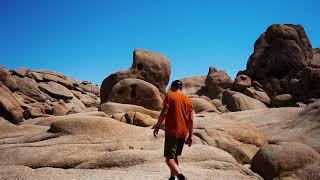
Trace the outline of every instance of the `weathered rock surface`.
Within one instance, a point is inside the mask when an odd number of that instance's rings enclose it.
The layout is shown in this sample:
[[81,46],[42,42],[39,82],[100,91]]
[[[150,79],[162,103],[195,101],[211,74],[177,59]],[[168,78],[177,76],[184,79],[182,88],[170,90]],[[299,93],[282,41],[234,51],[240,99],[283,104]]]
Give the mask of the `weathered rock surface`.
[[59,84],[53,81],[51,81],[47,83],[39,83],[39,88],[50,95],[57,99],[72,99],[73,97],[73,96],[72,92],[67,89],[67,88],[62,85]]
[[183,84],[183,93],[188,96],[195,95],[205,95],[206,93],[206,91],[205,86],[206,86],[205,82],[206,76],[191,76],[193,77],[189,77],[181,79],[180,80]]
[[84,112],[88,110],[90,111],[90,108],[88,108],[78,99],[74,97],[73,98],[63,102],[64,106],[69,110],[68,112],[69,114],[76,113]]
[[39,89],[37,84],[36,83],[36,82],[31,79],[26,77],[24,78],[22,78],[16,77],[17,82],[18,86],[18,90],[23,93],[23,94],[40,102],[46,101],[46,97],[44,93]]
[[81,94],[80,97],[81,98],[77,98],[87,107],[98,107],[100,104],[100,98],[99,100],[97,96],[93,97],[87,94],[83,94],[79,93]]
[[249,76],[252,80],[261,84],[263,89],[269,96],[272,99],[279,95],[289,94],[293,97],[290,101],[283,103],[271,103],[270,106],[274,107],[295,106],[296,103],[302,102],[307,104],[313,102],[312,99],[320,97],[320,88],[319,83],[320,75],[319,71],[320,53],[319,49],[313,49],[309,40],[302,26],[301,25],[285,24],[275,24],[268,27],[268,29],[257,40],[254,47],[254,51],[247,63],[247,69],[242,73]]
[[18,86],[16,80],[11,76],[9,71],[5,68],[4,67],[0,67],[0,81],[11,90],[15,90],[19,87],[16,86]]
[[227,105],[227,108],[232,111],[242,111],[254,109],[267,108],[265,104],[264,104],[260,101],[250,97],[238,92],[232,91],[224,91],[222,99],[222,103]]
[[61,116],[66,115],[69,110],[66,107],[64,103],[59,103],[55,102],[52,107],[52,114],[55,116]]
[[222,104],[222,100],[218,99],[213,99],[211,102],[213,103],[218,110],[218,111],[223,113],[228,112],[229,112],[231,111],[227,109],[226,105],[224,105]]
[[18,91],[17,91],[12,94],[15,98],[17,101],[19,105],[22,109],[26,109],[30,107],[29,103],[30,104],[38,102],[37,101],[29,97]]
[[278,95],[273,98],[272,97],[272,101],[271,103],[273,107],[280,107],[289,106],[293,106],[294,102],[294,100],[292,96],[293,95],[287,94],[280,94],[282,95]]
[[222,97],[223,92],[227,89],[229,89],[232,87],[233,83],[232,79],[229,77],[225,71],[209,71],[209,73],[206,78],[205,82],[208,93],[208,96],[212,99],[221,99]]
[[133,54],[133,64],[131,68],[135,70],[136,72],[136,78],[141,79],[142,79],[153,84],[158,88],[160,92],[165,93],[165,89],[169,81],[170,76],[171,72],[171,67],[169,62],[166,58],[159,54],[144,50],[140,49],[136,49]]
[[274,144],[270,144],[262,147],[257,153],[252,160],[251,167],[252,170],[260,174],[264,179],[269,180],[276,178],[285,179],[316,179],[320,177],[320,154],[308,146],[304,144],[298,143],[286,143],[282,143]]
[[154,118],[158,118],[158,117],[160,113],[159,111],[155,111],[147,109],[141,106],[136,105],[126,104],[117,103],[107,102],[109,103],[105,103],[100,106],[100,110],[107,114],[111,116],[117,113],[126,113],[131,111],[134,112],[138,112],[149,115],[150,116]]
[[28,71],[27,74],[28,77],[35,80],[35,81],[39,82],[40,80],[40,82],[44,80],[44,75],[40,73],[31,71]]
[[[106,117],[108,116],[104,113],[100,111],[93,111],[89,112],[84,112],[72,114],[70,114],[63,116],[58,116],[42,117],[31,119],[22,123],[24,125],[30,126],[33,125],[42,126],[46,126],[50,127],[51,123],[58,121],[64,120],[65,121],[76,119],[84,119],[88,117],[90,118],[99,117]],[[48,128],[45,129],[48,130]],[[23,125],[22,127],[24,127]]]
[[310,67],[315,68],[320,68],[320,48],[314,48],[313,51],[313,59],[310,63]]
[[48,81],[52,81],[60,84],[69,89],[73,89],[73,87],[72,83],[63,78],[50,74],[43,74],[43,80]]
[[241,74],[243,75],[238,75],[234,81],[233,85],[236,91],[241,92],[242,92],[247,88],[251,87],[251,81],[250,77],[249,77],[246,75],[245,75]]
[[18,102],[12,94],[12,92],[5,86],[0,82],[0,109],[1,115],[9,120],[14,123],[18,123],[23,121],[23,109],[20,107]]
[[318,152],[320,152],[320,130],[319,126],[320,122],[320,101],[316,101],[315,103],[310,104],[305,108],[291,107],[283,108],[279,108],[261,109],[238,112],[226,113],[222,115],[223,117],[238,121],[242,121],[250,124],[258,128],[263,133],[267,136],[269,142],[279,142],[283,141],[290,142],[300,142],[308,145],[314,149]]
[[14,76],[15,75],[16,75],[20,77],[26,77],[29,70],[28,68],[22,67],[20,68],[16,68],[18,69],[11,70]]
[[130,111],[126,113],[117,113],[113,115],[113,118],[118,120],[124,123],[130,124],[143,127],[153,126],[156,125],[157,121],[157,120],[148,115],[138,112],[134,112]]
[[81,83],[80,85],[79,83],[79,88],[83,91],[88,93],[92,93],[98,96],[100,95],[100,88],[98,86],[88,83]]
[[[109,118],[93,116],[77,116],[71,115],[64,117],[53,117],[58,119],[51,123],[50,127],[34,125],[26,125],[16,126],[9,124],[2,124],[2,128],[10,129],[10,131],[0,131],[0,177],[14,179],[23,176],[27,179],[48,179],[53,178],[84,179],[88,178],[105,179],[129,178],[164,179],[168,177],[168,170],[163,160],[163,151],[164,133],[161,131],[158,139],[153,137],[152,129],[139,127],[125,124]],[[184,173],[190,178],[200,178],[204,179],[211,178],[242,179],[260,179],[260,177],[245,167],[241,165],[229,154],[217,148],[205,145],[196,144],[189,148],[185,148],[181,161]],[[17,130],[23,137],[17,137]]]
[[145,108],[153,110],[161,110],[162,108],[162,98],[159,91],[157,87],[156,87],[152,84],[142,80],[139,79],[135,79],[129,78],[120,81],[115,85],[112,88],[107,101],[126,104],[133,104],[145,107]]
[[305,92],[308,98],[314,97],[312,98],[320,98],[320,68],[312,68],[308,67],[301,72],[301,83]]
[[[69,79],[63,74],[51,71],[41,70],[30,70],[26,68],[18,68],[14,70],[9,70],[3,67],[0,67],[0,79],[2,92],[9,92],[7,93],[2,93],[3,97],[1,100],[2,106],[0,108],[1,115],[11,122],[16,123],[22,122],[23,118],[26,119],[41,117],[45,117],[53,115],[62,115],[90,111],[97,111],[97,107],[100,105],[99,92],[99,87],[85,81],[81,82],[76,80]],[[57,106],[58,103],[64,107]]]
[[244,92],[244,94],[248,96],[258,100],[262,102],[267,105],[269,105],[271,102],[271,100],[266,92],[253,89],[254,88],[246,88]]
[[219,112],[214,104],[213,104],[207,100],[203,98],[191,97],[193,98],[189,98],[192,100],[192,104],[195,112],[197,113],[204,112]]
[[32,71],[37,72],[43,74],[49,74],[54,76],[59,77],[66,80],[67,79],[68,79],[65,75],[54,71],[46,70],[34,70]]
[[43,114],[43,112],[41,108],[39,107],[31,107],[29,108],[23,112],[23,117],[26,119],[32,118],[45,117],[50,116],[46,114]]
[[212,113],[206,113],[202,114],[199,114],[195,116],[194,134],[199,137],[206,144],[212,146],[217,147],[231,154],[238,162],[243,164],[252,162],[251,160],[260,147],[267,143],[265,136],[256,128],[248,124],[230,120],[226,118],[222,118],[222,116],[218,114]]
[[280,79],[289,74],[295,74],[306,67],[313,57],[311,44],[302,26],[298,25],[286,24],[275,24],[270,26],[269,26],[265,33],[263,33],[255,43],[255,49],[248,62],[247,66],[247,70],[250,76],[251,77],[256,80],[263,80],[272,77]]
[[134,78],[143,80],[152,84],[156,86],[163,95],[165,93],[165,89],[169,81],[171,70],[170,63],[166,58],[159,54],[144,50],[140,49],[136,49],[133,53],[133,63],[130,69],[114,73],[107,77],[102,83],[100,91],[101,103],[105,103],[109,97],[112,87],[120,81],[127,78]]

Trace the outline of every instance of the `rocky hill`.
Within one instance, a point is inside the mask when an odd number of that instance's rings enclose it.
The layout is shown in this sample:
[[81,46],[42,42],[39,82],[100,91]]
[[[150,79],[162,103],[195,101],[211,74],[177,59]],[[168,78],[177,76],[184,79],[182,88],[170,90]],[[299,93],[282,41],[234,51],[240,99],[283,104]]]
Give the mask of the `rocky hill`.
[[[60,73],[42,70],[29,70],[25,68],[9,70],[4,67],[0,68],[0,179],[84,179],[167,179],[169,171],[166,167],[162,156],[164,137],[164,132],[160,130],[160,137],[154,139],[151,127],[156,123],[162,106],[162,101],[170,78],[171,68],[169,60],[160,54],[137,48],[133,53],[133,63],[129,69],[116,72],[105,78],[100,88],[86,81],[82,82],[71,79]],[[195,112],[194,127],[194,144],[191,148],[186,147],[181,158],[183,172],[191,179],[318,179],[320,175],[320,64],[320,49],[313,49],[302,25],[276,24],[271,26],[255,41],[254,50],[247,63],[247,68],[239,73],[235,79],[231,79],[225,71],[210,67],[207,75],[182,78],[184,93],[192,100]]]

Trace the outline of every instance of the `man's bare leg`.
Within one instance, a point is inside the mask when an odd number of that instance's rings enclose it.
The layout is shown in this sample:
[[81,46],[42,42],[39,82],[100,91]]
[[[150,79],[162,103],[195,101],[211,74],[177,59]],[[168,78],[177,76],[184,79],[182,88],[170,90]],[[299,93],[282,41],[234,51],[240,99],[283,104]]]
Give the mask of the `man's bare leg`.
[[177,156],[174,160],[178,166],[179,168],[180,171],[179,160],[178,162],[178,158]]
[[176,176],[181,173],[178,165],[175,160],[176,159],[172,159],[166,158],[166,162],[168,166],[169,167],[171,172],[171,176]]

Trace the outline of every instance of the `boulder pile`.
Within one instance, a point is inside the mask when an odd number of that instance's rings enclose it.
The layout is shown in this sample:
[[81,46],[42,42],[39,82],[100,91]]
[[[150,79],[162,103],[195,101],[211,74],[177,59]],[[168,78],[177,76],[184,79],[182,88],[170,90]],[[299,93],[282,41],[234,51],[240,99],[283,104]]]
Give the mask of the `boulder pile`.
[[13,70],[9,70],[4,67],[0,67],[0,115],[11,122],[16,124],[21,122],[25,119],[50,116],[52,115],[57,116],[88,111],[99,106],[100,102],[100,88],[86,81],[81,82],[67,77],[60,73],[44,70],[30,70],[26,68],[18,68]]
[[222,105],[226,108],[221,108],[220,112],[233,111],[239,111],[271,107],[303,107],[307,104],[311,103],[320,98],[320,52],[319,48],[313,49],[306,33],[301,25],[283,24],[273,24],[257,39],[254,45],[254,51],[247,63],[247,67],[245,70],[238,72],[237,76],[233,81],[225,71],[218,71],[215,67],[210,67],[208,75],[204,78],[204,76],[185,78],[181,80],[185,82],[187,95],[191,96],[208,97],[215,102],[222,100]]

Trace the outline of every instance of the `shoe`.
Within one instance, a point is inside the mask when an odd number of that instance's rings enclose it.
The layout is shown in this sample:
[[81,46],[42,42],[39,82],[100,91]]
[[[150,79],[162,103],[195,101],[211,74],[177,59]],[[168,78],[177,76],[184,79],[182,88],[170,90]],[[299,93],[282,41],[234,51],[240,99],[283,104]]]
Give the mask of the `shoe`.
[[175,176],[172,176],[168,179],[171,180],[175,180]]
[[177,175],[178,180],[187,180],[187,178],[182,174],[178,174],[180,175]]

